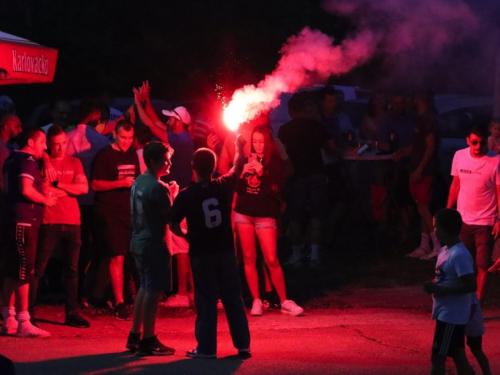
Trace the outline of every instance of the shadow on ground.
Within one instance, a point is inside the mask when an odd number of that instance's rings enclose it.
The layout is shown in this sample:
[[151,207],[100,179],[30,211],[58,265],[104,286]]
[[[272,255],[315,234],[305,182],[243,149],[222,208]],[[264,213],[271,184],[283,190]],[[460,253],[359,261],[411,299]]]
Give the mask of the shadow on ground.
[[59,373],[62,368],[69,373],[77,375],[94,375],[98,374],[117,375],[142,373],[153,374],[199,374],[203,373],[208,374],[228,375],[236,372],[243,362],[242,359],[236,356],[229,356],[215,360],[211,359],[182,359],[171,362],[153,363],[146,358],[142,358],[132,355],[128,352],[115,353],[63,358],[39,362],[21,363],[15,364],[16,370],[22,373],[40,374]]

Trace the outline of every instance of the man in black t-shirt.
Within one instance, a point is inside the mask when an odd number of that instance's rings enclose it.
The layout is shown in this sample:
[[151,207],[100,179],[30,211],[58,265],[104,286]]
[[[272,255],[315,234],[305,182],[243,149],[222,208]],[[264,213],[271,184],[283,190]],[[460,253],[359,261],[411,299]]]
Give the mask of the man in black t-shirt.
[[98,270],[96,285],[92,296],[89,300],[89,304],[99,307],[103,305],[103,298],[107,280],[108,269],[115,300],[114,315],[119,320],[129,320],[129,315],[124,302],[123,290],[124,280],[124,259],[130,248],[130,224],[131,220],[130,205],[130,189],[135,179],[140,173],[139,159],[136,152],[131,147],[134,135],[133,125],[128,120],[122,120],[117,123],[114,133],[115,140],[113,144],[100,150],[92,163],[91,182],[91,187],[96,193],[95,198],[96,244],[101,260]]
[[7,229],[7,241],[5,259],[5,276],[3,300],[4,304],[3,315],[2,333],[22,337],[49,337],[50,333],[39,328],[31,322],[28,310],[29,283],[34,274],[38,234],[45,207],[51,207],[56,204],[57,198],[45,194],[43,187],[43,180],[37,159],[41,158],[47,147],[45,133],[40,129],[28,129],[21,134],[19,144],[21,148],[9,156],[5,162],[3,169],[6,199]]
[[283,144],[293,166],[294,174],[288,181],[286,198],[290,219],[289,229],[292,242],[292,255],[285,265],[292,266],[301,266],[304,255],[303,251],[305,234],[303,228],[305,227],[302,222],[308,211],[310,219],[309,225],[311,230],[310,241],[311,250],[310,261],[311,268],[320,266],[319,252],[323,235],[323,223],[326,217],[328,206],[327,179],[322,158],[321,149],[326,148],[335,153],[338,152],[333,140],[319,121],[307,118],[307,100],[302,92],[294,95],[288,102],[289,114],[293,119],[279,128],[278,137]]
[[237,141],[234,167],[227,174],[213,180],[211,176],[216,166],[216,157],[213,151],[205,148],[198,149],[193,156],[193,168],[196,178],[196,183],[179,193],[170,212],[170,228],[177,236],[185,236],[180,227],[181,221],[186,217],[188,230],[187,234],[192,272],[194,281],[195,299],[197,314],[195,332],[198,347],[186,353],[188,357],[199,358],[216,358],[217,344],[217,291],[218,289],[225,310],[234,346],[238,349],[239,355],[246,356],[250,355],[250,335],[241,295],[241,286],[234,248],[231,220],[231,207],[235,186],[244,162],[243,151],[244,142],[240,136]]

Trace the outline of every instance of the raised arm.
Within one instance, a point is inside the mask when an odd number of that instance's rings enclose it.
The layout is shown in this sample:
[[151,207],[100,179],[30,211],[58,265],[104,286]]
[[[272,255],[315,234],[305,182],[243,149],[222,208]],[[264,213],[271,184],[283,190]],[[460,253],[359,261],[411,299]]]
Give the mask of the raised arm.
[[239,135],[236,140],[235,145],[235,152],[232,170],[238,176],[240,175],[243,169],[245,159],[244,154],[244,145],[246,144],[246,140],[240,135]]
[[167,127],[156,117],[157,121],[156,121],[149,116],[142,104],[143,97],[139,89],[134,88],[133,90],[134,94],[134,98],[137,110],[139,117],[144,124],[151,129],[153,135],[157,137],[161,142],[168,143]]

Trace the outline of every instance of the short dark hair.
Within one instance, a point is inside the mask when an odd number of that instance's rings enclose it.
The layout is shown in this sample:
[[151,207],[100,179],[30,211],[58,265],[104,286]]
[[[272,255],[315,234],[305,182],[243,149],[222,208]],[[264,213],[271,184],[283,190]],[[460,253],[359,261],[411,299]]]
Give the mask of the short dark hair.
[[335,96],[339,94],[339,90],[335,89],[335,87],[330,85],[326,85],[321,89],[319,91],[319,99],[321,103],[325,98],[327,96]]
[[152,137],[152,132],[150,128],[144,125],[136,125],[134,135],[138,143],[142,146],[146,145],[147,144],[151,141]]
[[101,112],[101,107],[99,101],[98,101],[94,99],[83,99],[81,103],[79,108],[79,112],[80,120],[81,121],[85,120],[89,114],[97,111]]
[[489,132],[488,127],[481,123],[476,123],[471,126],[469,130],[468,135],[469,137],[472,133],[473,134],[481,138],[482,139],[487,139],[489,136]]
[[47,139],[50,139],[62,133],[64,133],[64,130],[58,125],[53,125],[48,129],[47,134]]
[[134,130],[134,125],[129,121],[125,119],[118,121],[115,128],[115,132],[118,133],[119,129],[122,128],[126,131]]
[[36,140],[40,135],[41,134],[45,134],[43,130],[39,128],[28,128],[30,129],[23,130],[23,132],[19,135],[19,139],[18,144],[20,148],[22,148],[28,145],[28,141],[31,139]]
[[197,171],[200,175],[205,176],[209,176],[214,171],[216,163],[216,154],[211,150],[207,148],[200,148],[196,150],[193,156],[193,169]]
[[459,235],[461,230],[462,224],[463,223],[461,214],[457,210],[453,209],[448,209],[447,208],[438,210],[434,216],[435,224],[441,228],[449,234],[455,235]]
[[151,165],[151,161],[159,161],[169,150],[167,146],[163,142],[153,141],[155,142],[150,142],[144,147],[143,154],[144,161],[148,169]]
[[299,93],[294,93],[288,102],[288,111],[291,117],[295,117],[291,114],[295,114],[304,112],[306,108],[307,96],[305,92],[297,92]]

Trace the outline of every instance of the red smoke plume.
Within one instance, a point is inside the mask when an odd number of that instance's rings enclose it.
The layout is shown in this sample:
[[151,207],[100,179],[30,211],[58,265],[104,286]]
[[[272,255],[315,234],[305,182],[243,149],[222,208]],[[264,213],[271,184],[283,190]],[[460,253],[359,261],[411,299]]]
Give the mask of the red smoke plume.
[[278,97],[280,93],[294,92],[300,87],[322,82],[330,76],[347,72],[356,66],[367,62],[375,52],[378,40],[377,36],[370,31],[364,31],[346,39],[339,45],[333,45],[334,39],[318,31],[306,27],[298,35],[290,37],[280,52],[282,56],[275,70],[257,85],[248,85],[236,91],[224,113],[224,119],[229,128],[235,130],[242,123],[252,119],[259,114],[275,107],[279,104]]

